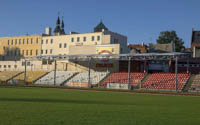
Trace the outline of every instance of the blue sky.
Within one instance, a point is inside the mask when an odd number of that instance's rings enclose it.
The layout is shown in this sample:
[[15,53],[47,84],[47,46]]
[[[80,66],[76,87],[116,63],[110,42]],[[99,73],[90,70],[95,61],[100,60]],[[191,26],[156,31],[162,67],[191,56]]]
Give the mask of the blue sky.
[[184,40],[186,47],[190,47],[191,32],[193,28],[200,31],[200,0],[0,0],[0,36],[12,36],[28,34],[40,34],[44,32],[45,27],[49,26],[53,28],[55,27],[56,19],[59,11],[60,11],[60,15],[64,15],[65,25],[65,32],[74,31],[82,33],[85,32],[92,32],[94,26],[95,26],[99,23],[100,19],[103,19],[104,24],[112,31],[120,33],[126,35],[129,43],[141,43],[143,42],[147,44],[150,42],[156,43],[156,39],[157,39],[161,31],[169,30],[173,30],[177,31],[178,36]]

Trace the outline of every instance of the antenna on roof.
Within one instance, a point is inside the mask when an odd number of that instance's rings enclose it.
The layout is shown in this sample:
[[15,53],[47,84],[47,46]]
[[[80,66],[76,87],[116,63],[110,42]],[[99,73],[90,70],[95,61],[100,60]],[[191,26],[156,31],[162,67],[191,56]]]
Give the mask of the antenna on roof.
[[192,31],[194,31],[194,28],[192,28]]
[[100,22],[103,22],[102,17],[100,18]]

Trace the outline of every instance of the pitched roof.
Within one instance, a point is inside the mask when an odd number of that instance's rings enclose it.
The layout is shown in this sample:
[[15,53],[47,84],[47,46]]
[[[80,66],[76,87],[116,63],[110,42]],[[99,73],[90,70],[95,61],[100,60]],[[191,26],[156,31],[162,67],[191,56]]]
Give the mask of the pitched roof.
[[190,42],[195,43],[200,43],[200,31],[192,31],[192,41]]
[[101,29],[108,30],[108,28],[104,25],[102,21],[100,21],[100,23],[94,28],[94,32],[101,32],[103,30]]

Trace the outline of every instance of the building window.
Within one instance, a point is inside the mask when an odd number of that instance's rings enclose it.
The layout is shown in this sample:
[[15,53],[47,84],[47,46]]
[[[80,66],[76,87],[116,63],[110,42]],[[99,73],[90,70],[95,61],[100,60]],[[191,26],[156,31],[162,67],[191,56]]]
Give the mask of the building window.
[[80,37],[77,37],[77,42],[81,41],[80,40]]
[[83,41],[86,41],[86,37],[83,37]]
[[4,68],[6,68],[6,65],[4,65]]
[[0,67],[1,69],[1,64]]
[[25,44],[25,39],[23,39],[23,44]]
[[11,42],[11,45],[13,45],[13,39]]
[[36,48],[36,57],[38,54],[38,50]]
[[101,40],[100,39],[100,36],[97,36],[97,41]]
[[27,37],[27,45],[29,43],[29,39]]
[[30,55],[32,55],[32,50],[30,50]]
[[94,41],[94,38],[96,37],[92,36],[91,40]]
[[53,44],[53,39],[51,39],[51,44]]
[[33,44],[33,39],[31,37],[31,44]]
[[50,49],[50,53],[51,55],[53,50],[51,49]]
[[43,54],[43,50],[41,50],[41,54]]
[[8,68],[11,68],[11,65],[8,65]]
[[74,42],[74,38],[71,38],[71,42]]
[[48,39],[46,39],[46,44],[48,44]]
[[36,42],[38,45],[38,38],[36,38]]
[[114,43],[119,43],[118,39],[114,39]]
[[15,41],[15,45],[17,45],[17,38]]
[[14,56],[18,55],[17,54],[17,51],[15,49],[14,51]]
[[8,46],[9,44],[9,39],[8,41]]
[[19,39],[19,46],[21,43],[21,39]]
[[122,53],[123,52],[123,48],[120,48],[120,52]]
[[41,44],[43,44],[43,40],[41,40]]
[[22,62],[22,66],[25,66],[25,62]]
[[17,56],[21,55],[20,54],[20,50],[17,50],[16,53]]
[[114,52],[114,48],[112,48],[112,52]]
[[30,66],[32,64],[29,62],[27,62],[27,66]]
[[67,46],[66,42],[64,45],[64,48],[68,47]]
[[48,54],[48,50],[46,50],[46,54]]
[[23,49],[22,54],[24,57],[24,51]]
[[28,57],[28,50],[26,50],[26,54]]
[[11,49],[10,54],[12,57],[13,55],[13,51]]
[[15,70],[17,67],[17,65],[14,65]]
[[60,42],[59,47],[60,48],[62,48],[62,44]]

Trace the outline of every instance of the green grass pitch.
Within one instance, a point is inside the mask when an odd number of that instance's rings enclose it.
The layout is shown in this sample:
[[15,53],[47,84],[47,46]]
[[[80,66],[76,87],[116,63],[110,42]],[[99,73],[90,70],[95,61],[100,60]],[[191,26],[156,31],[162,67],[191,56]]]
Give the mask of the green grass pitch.
[[101,92],[87,91],[59,89],[35,88],[0,88],[0,125],[200,125],[200,97],[182,96],[159,95],[137,94],[126,93],[112,92]]

